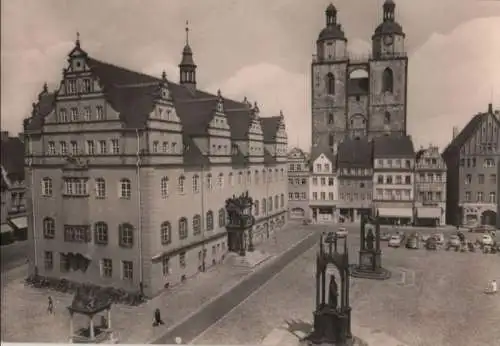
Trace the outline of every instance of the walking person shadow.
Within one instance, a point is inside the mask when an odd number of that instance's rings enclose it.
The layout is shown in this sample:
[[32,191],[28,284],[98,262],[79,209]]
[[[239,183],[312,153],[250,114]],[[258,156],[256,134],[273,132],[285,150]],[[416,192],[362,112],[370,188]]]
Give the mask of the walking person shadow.
[[161,314],[159,309],[157,308],[154,313],[153,326],[155,327],[160,325],[164,325],[164,323],[162,319],[161,318]]

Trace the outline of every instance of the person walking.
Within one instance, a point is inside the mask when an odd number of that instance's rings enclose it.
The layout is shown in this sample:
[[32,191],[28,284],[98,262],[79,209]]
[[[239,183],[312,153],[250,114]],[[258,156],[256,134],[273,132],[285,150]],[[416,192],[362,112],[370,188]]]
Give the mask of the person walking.
[[49,296],[48,299],[48,303],[47,312],[50,314],[54,314],[54,309],[53,300],[51,296]]
[[160,325],[164,325],[164,323],[161,318],[161,314],[160,309],[157,308],[154,313],[153,326],[155,327]]

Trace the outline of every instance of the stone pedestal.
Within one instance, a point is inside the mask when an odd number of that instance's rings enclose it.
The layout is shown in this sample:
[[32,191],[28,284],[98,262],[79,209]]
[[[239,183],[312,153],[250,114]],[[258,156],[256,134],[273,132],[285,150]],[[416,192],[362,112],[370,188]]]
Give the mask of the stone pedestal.
[[391,272],[384,268],[382,268],[381,259],[381,250],[359,250],[359,261],[358,265],[353,265],[351,268],[351,277],[361,278],[383,280],[389,279],[391,276]]
[[303,340],[310,345],[321,345],[323,344],[339,346],[349,346],[353,345],[353,336],[346,332],[350,329],[349,323],[350,321],[349,311],[344,312],[325,306],[314,312],[314,329],[312,333]]

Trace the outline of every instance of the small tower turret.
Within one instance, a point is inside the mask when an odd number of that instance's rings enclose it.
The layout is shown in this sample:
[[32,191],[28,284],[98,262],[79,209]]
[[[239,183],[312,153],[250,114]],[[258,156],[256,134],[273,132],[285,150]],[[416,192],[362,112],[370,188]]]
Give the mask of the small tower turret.
[[188,21],[186,21],[186,43],[183,50],[181,63],[179,64],[180,74],[180,84],[186,86],[192,90],[196,90],[196,69],[197,67],[193,59],[193,54],[191,48],[189,44],[189,32]]
[[347,40],[341,26],[337,21],[337,10],[333,4],[330,4],[327,8],[325,12],[326,26],[320,33],[317,40],[317,59],[320,61],[329,60],[344,59],[346,55],[346,48]]
[[405,34],[403,31],[402,27],[395,19],[395,11],[396,5],[393,0],[385,0],[383,7],[383,21],[375,30],[374,34],[372,37],[372,48],[374,57],[379,58],[385,56],[402,56],[405,50],[404,45]]

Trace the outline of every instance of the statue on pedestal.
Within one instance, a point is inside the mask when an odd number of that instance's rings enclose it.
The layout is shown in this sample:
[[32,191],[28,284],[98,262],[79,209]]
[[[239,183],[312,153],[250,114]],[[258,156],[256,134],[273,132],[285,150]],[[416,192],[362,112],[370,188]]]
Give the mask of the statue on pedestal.
[[336,309],[338,304],[338,288],[334,274],[330,276],[329,295],[329,304],[332,308]]

